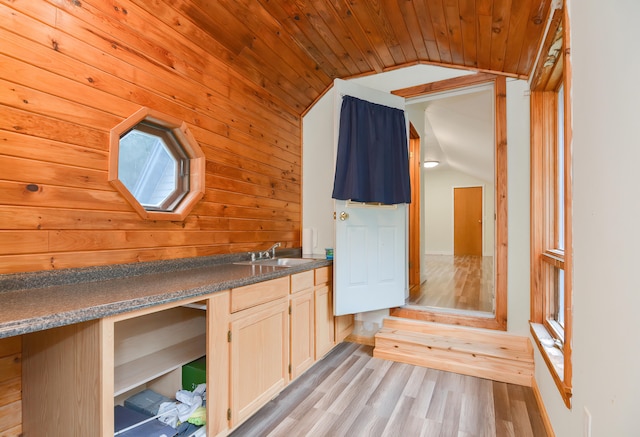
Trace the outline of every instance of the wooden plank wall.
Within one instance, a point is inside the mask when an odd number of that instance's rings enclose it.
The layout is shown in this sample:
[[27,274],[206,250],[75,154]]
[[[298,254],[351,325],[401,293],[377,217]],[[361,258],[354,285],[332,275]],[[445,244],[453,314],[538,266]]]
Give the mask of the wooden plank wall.
[[[263,249],[278,241],[287,247],[300,247],[301,203],[301,119],[295,101],[285,102],[273,96],[266,81],[257,74],[245,78],[233,69],[233,56],[180,12],[183,1],[125,0],[115,1],[95,0],[0,0],[0,231],[0,274],[178,258]],[[206,195],[184,222],[144,222],[107,180],[109,130],[144,105],[186,122],[206,155]]]
[[10,338],[0,339],[0,436],[6,437],[22,435],[22,400],[21,367],[22,337],[12,337]]

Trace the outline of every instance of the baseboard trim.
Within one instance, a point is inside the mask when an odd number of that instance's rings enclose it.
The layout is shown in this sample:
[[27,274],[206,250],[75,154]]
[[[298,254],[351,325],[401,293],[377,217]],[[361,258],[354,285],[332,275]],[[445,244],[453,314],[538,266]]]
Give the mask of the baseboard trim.
[[536,381],[535,376],[532,380],[532,387],[533,391],[541,416],[546,432],[549,437],[555,437],[555,433],[551,424],[551,422],[546,410],[543,400]]
[[375,346],[375,337],[366,336],[354,334],[349,334],[345,339],[345,341],[364,345],[371,346]]

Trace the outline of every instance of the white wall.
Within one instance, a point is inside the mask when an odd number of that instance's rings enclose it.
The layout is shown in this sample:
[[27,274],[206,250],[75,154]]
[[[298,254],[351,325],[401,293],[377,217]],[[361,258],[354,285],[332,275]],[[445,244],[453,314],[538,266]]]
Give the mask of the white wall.
[[638,284],[640,234],[638,223],[640,212],[638,181],[638,164],[640,160],[640,143],[638,135],[640,59],[636,55],[640,32],[637,19],[640,14],[640,2],[633,0],[614,0],[606,2],[591,0],[571,0],[569,7],[571,23],[573,70],[573,207],[574,261],[573,406],[571,411],[564,407],[540,357],[536,356],[536,377],[556,434],[561,437],[583,436],[584,407],[592,413],[592,436],[639,436],[640,351],[637,336],[640,331],[640,288]]
[[314,230],[316,243],[313,253],[324,254],[324,249],[334,247],[334,224],[333,217],[334,205],[331,196],[333,188],[334,162],[333,127],[333,90],[331,90],[316,103],[312,110],[307,113],[303,120],[302,199],[303,199],[302,228],[310,228]]
[[453,222],[454,218],[453,191],[454,187],[462,187],[483,186],[483,256],[493,256],[495,243],[494,232],[495,221],[494,216],[494,184],[455,170],[450,168],[437,168],[423,170],[421,178],[424,210],[423,216],[425,237],[424,253],[436,255],[453,255],[454,243]]
[[530,303],[530,165],[530,112],[529,85],[525,81],[507,79],[507,128],[508,154],[507,158],[508,186],[508,275],[507,279],[508,295],[508,331],[522,335],[529,335]]

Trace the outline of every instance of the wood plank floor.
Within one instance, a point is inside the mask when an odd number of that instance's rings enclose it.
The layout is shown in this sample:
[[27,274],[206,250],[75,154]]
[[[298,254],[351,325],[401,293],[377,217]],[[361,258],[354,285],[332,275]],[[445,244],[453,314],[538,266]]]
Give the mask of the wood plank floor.
[[324,436],[375,437],[379,436],[400,437],[455,436],[461,437],[482,436],[543,437],[547,435],[531,388],[508,384],[374,358],[371,347],[352,343],[342,343],[231,434],[235,437],[251,437],[264,436],[275,437]]
[[452,309],[489,312],[493,312],[494,296],[494,286],[493,257],[469,256],[427,255],[423,259],[423,264],[426,280],[416,291],[410,294],[408,304],[412,305]]

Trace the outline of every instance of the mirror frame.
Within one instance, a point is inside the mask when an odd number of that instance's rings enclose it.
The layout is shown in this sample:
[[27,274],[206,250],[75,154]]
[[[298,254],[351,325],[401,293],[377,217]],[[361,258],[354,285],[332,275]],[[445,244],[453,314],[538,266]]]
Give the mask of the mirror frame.
[[473,74],[392,91],[392,94],[401,96],[406,99],[484,84],[492,84],[494,89],[495,121],[495,212],[496,216],[495,247],[495,311],[493,316],[473,315],[466,313],[458,313],[449,309],[440,310],[429,308],[410,308],[398,307],[390,310],[390,316],[441,323],[499,330],[507,330],[507,310],[508,288],[507,282],[508,264],[507,168],[506,81],[506,77],[485,73]]

